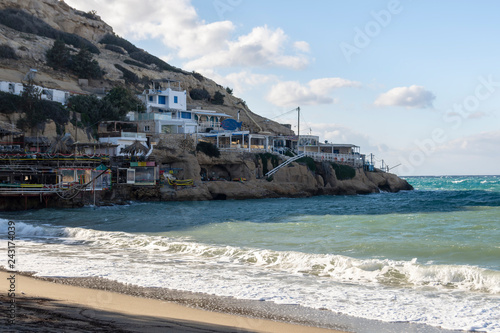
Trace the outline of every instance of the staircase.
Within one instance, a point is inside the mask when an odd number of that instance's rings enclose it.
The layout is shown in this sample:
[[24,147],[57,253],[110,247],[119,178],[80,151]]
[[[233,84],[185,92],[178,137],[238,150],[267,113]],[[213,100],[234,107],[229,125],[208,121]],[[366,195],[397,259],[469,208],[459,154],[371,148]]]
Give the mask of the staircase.
[[265,175],[266,177],[270,177],[271,176],[278,171],[278,170],[294,161],[306,156],[305,155],[303,152],[302,154],[300,154],[290,158],[275,168],[271,170],[267,173]]

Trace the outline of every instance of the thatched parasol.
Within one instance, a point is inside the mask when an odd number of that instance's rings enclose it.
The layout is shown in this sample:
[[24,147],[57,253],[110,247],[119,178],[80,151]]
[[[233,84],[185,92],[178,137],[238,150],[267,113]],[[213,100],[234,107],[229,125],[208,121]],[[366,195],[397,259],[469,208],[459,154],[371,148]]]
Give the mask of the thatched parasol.
[[0,121],[0,137],[12,135],[13,136],[15,136],[23,134],[23,132],[14,125],[11,124],[3,121]]
[[72,153],[72,149],[70,146],[74,143],[70,135],[66,134],[67,135],[56,137],[47,151],[48,153],[57,154],[55,153],[64,154],[68,154]]
[[149,149],[140,142],[141,141],[136,140],[135,142],[130,145],[124,148],[123,151],[124,153],[132,155],[144,155],[148,153]]

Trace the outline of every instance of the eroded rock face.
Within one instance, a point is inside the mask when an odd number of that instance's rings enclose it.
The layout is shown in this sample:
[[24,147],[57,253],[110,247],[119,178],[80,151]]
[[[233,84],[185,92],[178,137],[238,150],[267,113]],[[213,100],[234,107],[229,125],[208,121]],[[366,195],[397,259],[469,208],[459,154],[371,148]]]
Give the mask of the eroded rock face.
[[[180,187],[176,190],[166,191],[161,200],[215,200],[290,197],[304,197],[316,195],[349,195],[375,193],[382,191],[395,192],[402,190],[409,190],[413,189],[406,181],[392,174],[380,172],[368,172],[357,168],[355,177],[348,180],[338,180],[331,164],[317,164],[317,171],[313,172],[305,165],[294,163],[281,169],[273,175],[272,179],[266,179],[262,174],[262,162],[256,154],[246,153],[239,154],[231,153],[224,153],[218,158],[210,157],[200,152],[195,153],[188,153],[165,147],[154,150],[157,163],[181,169],[178,174],[178,179],[194,179],[195,187]],[[268,170],[273,167],[268,164]]]

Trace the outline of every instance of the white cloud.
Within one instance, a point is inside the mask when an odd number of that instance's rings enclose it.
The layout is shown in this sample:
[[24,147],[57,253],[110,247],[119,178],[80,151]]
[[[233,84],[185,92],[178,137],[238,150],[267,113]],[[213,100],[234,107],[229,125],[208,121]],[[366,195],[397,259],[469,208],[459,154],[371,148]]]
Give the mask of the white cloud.
[[207,50],[216,51],[226,48],[225,44],[235,27],[231,21],[221,21],[208,24],[199,18],[190,0],[163,0],[159,6],[158,1],[150,0],[110,0],[106,1],[94,0],[88,0],[84,2],[77,0],[66,0],[68,4],[82,10],[88,10],[95,9],[102,19],[112,26],[117,34],[135,39],[159,38],[168,47],[177,51],[177,55],[182,58],[196,57],[205,54]]
[[[249,34],[239,36],[235,41],[232,37],[235,29],[235,24],[228,20],[207,23],[199,17],[190,0],[162,0],[160,6],[156,0],[109,0],[105,1],[97,0],[66,0],[68,4],[84,11],[96,10],[103,20],[112,26],[116,33],[127,38],[140,39],[149,39],[153,38],[161,40],[164,45],[173,50],[178,58],[188,60],[183,68],[200,72],[204,69],[209,69],[218,67],[251,66],[263,67],[276,66],[294,69],[301,69],[308,65],[309,59],[302,53],[307,51],[309,47],[308,43],[302,41],[291,43],[282,28],[272,29],[266,26],[255,27]],[[289,53],[287,47],[300,53]]]
[[490,131],[459,138],[448,142],[437,147],[436,152],[452,154],[464,154],[468,156],[474,156],[476,157],[482,155],[486,156],[489,155],[494,155],[498,156],[500,151],[498,144],[500,141],[500,131]]
[[337,101],[333,97],[332,99],[331,94],[334,89],[345,87],[355,87],[360,86],[359,82],[338,78],[324,78],[312,80],[306,85],[302,85],[296,81],[289,81],[281,82],[273,86],[266,98],[270,102],[278,106],[316,105],[321,104],[331,104]]
[[252,66],[265,67],[274,66],[285,67],[293,69],[303,69],[309,62],[306,56],[300,55],[287,55],[284,51],[287,45],[288,37],[281,28],[273,30],[266,26],[261,27],[255,27],[249,34],[241,36],[235,41],[226,41],[227,47],[221,50],[214,52],[209,52],[202,56],[185,64],[186,68],[190,69],[243,66],[247,67]]
[[435,98],[435,95],[421,86],[413,85],[409,87],[397,87],[392,89],[387,92],[382,94],[375,100],[374,104],[377,106],[403,106],[409,108],[423,108],[432,107],[432,104]]
[[304,41],[298,41],[294,43],[294,47],[298,50],[303,52],[308,53],[310,52],[310,47],[308,43]]
[[238,95],[253,87],[276,81],[279,79],[274,75],[269,75],[254,73],[250,71],[245,70],[238,72],[231,73],[224,76],[217,73],[213,70],[201,70],[200,74],[210,78],[215,81],[219,84],[229,87],[234,90],[234,94]]

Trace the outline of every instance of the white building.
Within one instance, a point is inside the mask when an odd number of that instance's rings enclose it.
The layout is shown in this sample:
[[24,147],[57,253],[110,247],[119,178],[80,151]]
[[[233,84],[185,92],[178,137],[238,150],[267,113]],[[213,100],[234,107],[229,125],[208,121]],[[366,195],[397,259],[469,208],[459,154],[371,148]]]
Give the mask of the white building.
[[144,145],[146,147],[148,147],[146,133],[122,132],[120,136],[114,136],[100,137],[99,140],[100,143],[106,143],[114,147],[110,151],[106,153],[112,156],[123,156],[128,154],[123,152],[123,149],[133,144],[137,141]]
[[150,89],[146,89],[140,97],[146,105],[146,113],[129,112],[128,119],[137,123],[140,131],[147,133],[182,134],[188,134],[215,130],[219,130],[221,121],[225,118],[229,118],[229,115],[215,111],[198,109],[191,110],[187,110],[187,104],[186,91],[181,89],[180,82],[166,79],[152,81]]
[[[41,93],[41,99],[53,101],[58,102],[64,105],[67,101],[70,96],[70,92],[54,89],[50,89],[35,85],[34,87],[38,89]],[[5,81],[0,81],[0,91],[17,95],[21,95],[23,93],[24,87],[22,83],[9,82]]]

